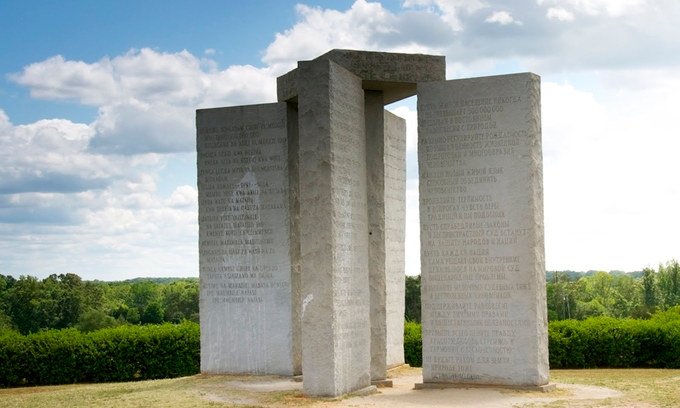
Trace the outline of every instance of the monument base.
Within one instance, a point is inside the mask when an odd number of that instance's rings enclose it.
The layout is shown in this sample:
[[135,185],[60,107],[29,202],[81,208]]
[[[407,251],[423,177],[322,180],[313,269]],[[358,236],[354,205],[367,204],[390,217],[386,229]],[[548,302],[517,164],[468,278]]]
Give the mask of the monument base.
[[393,381],[389,379],[385,379],[381,380],[372,380],[370,383],[378,388],[392,388],[393,386]]
[[377,388],[375,385],[371,385],[366,387],[349,393],[348,395],[351,396],[365,396],[377,393]]
[[496,388],[514,390],[549,392],[556,390],[556,383],[549,383],[545,385],[505,385],[485,384],[463,383],[427,382],[429,383],[415,383],[414,389],[418,390],[423,389],[434,389],[457,388]]

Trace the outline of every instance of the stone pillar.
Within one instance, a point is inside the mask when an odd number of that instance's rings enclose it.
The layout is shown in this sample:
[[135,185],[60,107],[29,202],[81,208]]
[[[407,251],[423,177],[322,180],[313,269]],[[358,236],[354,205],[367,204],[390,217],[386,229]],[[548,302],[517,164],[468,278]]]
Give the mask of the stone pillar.
[[329,60],[299,62],[298,71],[299,112],[300,230],[302,321],[302,344],[304,389],[307,394],[319,396],[337,396],[370,386],[370,330],[368,276],[368,239],[366,193],[366,146],[364,124],[364,97],[361,79],[345,69]]
[[389,112],[384,111],[383,92],[366,90],[365,95],[365,118],[366,134],[369,236],[369,263],[371,338],[371,378],[374,382],[386,379],[387,369],[404,363],[403,348],[404,286],[405,167],[405,121]]
[[289,215],[289,163],[286,103],[197,110],[197,155],[199,206],[199,253],[200,271],[201,371],[209,373],[237,373],[293,375],[300,370],[299,346],[296,354],[294,343],[299,334],[292,293],[299,281],[291,260],[291,223]]
[[521,386],[541,386],[548,383],[548,347],[545,287],[540,109],[540,78],[532,73],[418,84],[418,99],[422,296],[423,350],[423,383],[464,383]]
[[395,115],[388,111],[384,111],[385,141],[384,161],[385,165],[384,177],[385,191],[385,283],[386,297],[385,306],[386,328],[386,367],[391,368],[404,364],[404,343],[405,285],[405,242],[406,180],[406,123],[404,119]]

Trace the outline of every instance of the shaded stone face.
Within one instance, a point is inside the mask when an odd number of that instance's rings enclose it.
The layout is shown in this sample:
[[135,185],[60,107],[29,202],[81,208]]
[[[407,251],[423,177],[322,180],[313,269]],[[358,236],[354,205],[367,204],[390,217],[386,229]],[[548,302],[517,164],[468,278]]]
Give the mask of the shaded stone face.
[[548,379],[547,329],[543,237],[542,166],[540,124],[540,79],[532,74],[509,75],[422,84],[418,87],[422,302],[423,344],[423,382],[448,382],[517,385],[545,385]]

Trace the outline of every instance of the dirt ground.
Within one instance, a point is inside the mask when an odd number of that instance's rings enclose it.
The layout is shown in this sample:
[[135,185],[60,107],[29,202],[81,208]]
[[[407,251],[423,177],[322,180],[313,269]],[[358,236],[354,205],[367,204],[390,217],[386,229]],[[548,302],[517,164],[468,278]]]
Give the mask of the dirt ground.
[[[556,384],[556,389],[549,392],[514,390],[499,388],[455,388],[414,390],[414,384],[422,382],[421,369],[405,367],[392,372],[390,376],[393,382],[393,387],[380,388],[374,393],[362,396],[353,395],[339,399],[311,399],[300,403],[314,407],[374,407],[378,408],[455,407],[503,408],[522,407],[538,407],[546,405],[557,406],[597,406],[599,401],[604,404],[606,399],[615,399],[621,396],[621,392],[608,388],[589,385],[563,384]],[[284,379],[270,379],[266,381],[233,381],[228,383],[229,388],[239,389],[249,392],[302,391],[302,383]],[[232,403],[243,403],[247,401],[233,401]]]

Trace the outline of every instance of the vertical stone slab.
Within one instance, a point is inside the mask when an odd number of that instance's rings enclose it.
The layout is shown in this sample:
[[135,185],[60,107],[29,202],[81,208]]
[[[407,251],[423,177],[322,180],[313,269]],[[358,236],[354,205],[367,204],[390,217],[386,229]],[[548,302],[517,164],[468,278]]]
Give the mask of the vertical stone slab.
[[364,124],[364,96],[360,78],[327,59],[298,63],[299,102],[300,240],[301,263],[303,383],[306,394],[321,396],[336,396],[370,386],[370,340],[368,270],[368,239],[366,196],[366,148]]
[[365,91],[365,111],[367,184],[368,214],[368,237],[369,245],[368,249],[369,269],[371,346],[371,381],[386,380],[387,366],[387,341],[386,300],[387,296],[386,277],[386,258],[385,247],[386,243],[385,206],[385,133],[383,91]]
[[384,111],[385,152],[384,157],[385,169],[384,173],[385,193],[385,276],[386,298],[385,304],[386,324],[386,367],[390,368],[404,364],[404,343],[405,283],[405,231],[406,191],[406,123],[404,119],[395,115],[388,111]]
[[442,382],[534,386],[545,385],[548,380],[548,349],[545,289],[540,110],[540,79],[535,74],[526,73],[490,77],[418,84],[418,93],[421,248],[423,348],[423,378],[425,383]]
[[405,121],[384,109],[383,93],[379,91],[367,91],[365,93],[365,113],[367,165],[369,237],[369,271],[370,293],[371,343],[371,380],[377,381],[386,379],[387,369],[403,363],[404,273],[405,180]]
[[291,233],[290,238],[291,271],[293,277],[291,286],[292,300],[293,353],[294,375],[302,375],[301,323],[301,290],[300,267],[300,229],[299,222],[300,216],[299,189],[299,138],[297,105],[292,103],[286,103],[287,109],[288,164],[289,188],[289,216]]
[[201,371],[211,373],[240,373],[293,375],[300,358],[294,355],[294,336],[292,289],[296,284],[291,261],[289,198],[287,123],[287,109],[284,103],[197,110],[197,157],[199,204],[199,234],[201,349]]

